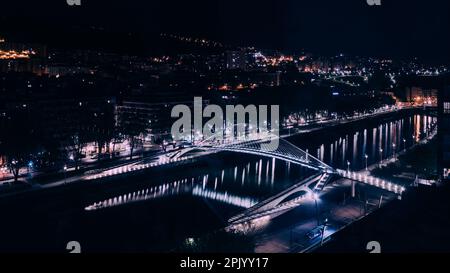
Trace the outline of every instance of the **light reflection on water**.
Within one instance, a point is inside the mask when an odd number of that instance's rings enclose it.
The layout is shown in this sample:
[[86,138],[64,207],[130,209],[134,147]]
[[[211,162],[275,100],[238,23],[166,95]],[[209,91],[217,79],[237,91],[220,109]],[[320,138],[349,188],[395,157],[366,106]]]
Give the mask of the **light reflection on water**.
[[[191,182],[186,179],[177,181],[128,193],[101,201],[90,205],[84,209],[88,211],[113,207],[135,202],[148,200],[171,196],[182,195],[189,195],[206,198],[216,201],[235,206],[245,208],[249,208],[257,203],[257,199],[246,197],[237,196],[232,194],[228,194],[228,192],[221,192],[216,190],[217,184],[217,177],[214,184],[214,189],[207,189],[205,179],[203,182],[203,186],[192,178]],[[207,179],[206,176],[203,178]]]
[[[135,190],[95,202],[85,207],[85,210],[89,211],[113,207],[141,201],[151,200],[174,196],[190,196],[200,198],[205,198],[228,205],[241,208],[248,208],[254,205],[263,199],[273,194],[273,192],[279,191],[311,173],[307,168],[273,159],[250,156],[248,161],[244,161],[232,167],[215,170],[208,168],[207,173],[193,177],[184,177],[173,181],[142,189]],[[279,183],[275,185],[275,177]]]
[[[319,159],[336,168],[347,168],[347,161],[351,161],[351,169],[358,170],[364,168],[365,164],[365,155],[368,155],[368,165],[381,161],[381,158],[385,159],[411,146],[430,134],[437,121],[435,117],[420,115],[413,116],[391,121],[369,128],[364,128],[329,140],[312,148],[316,152]],[[300,142],[295,144],[301,146]]]

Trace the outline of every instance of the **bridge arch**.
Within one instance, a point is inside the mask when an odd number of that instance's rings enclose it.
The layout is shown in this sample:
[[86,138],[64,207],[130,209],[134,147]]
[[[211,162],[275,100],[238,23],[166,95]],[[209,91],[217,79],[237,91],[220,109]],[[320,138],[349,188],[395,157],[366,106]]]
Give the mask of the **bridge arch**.
[[[226,139],[217,143],[215,135],[211,136],[192,147],[183,150],[174,155],[172,158],[179,158],[190,152],[197,150],[223,151],[243,153],[273,158],[299,165],[318,171],[326,173],[337,173],[334,169],[315,157],[292,144],[286,140],[271,132],[264,132],[238,138]],[[276,144],[272,142],[273,138],[277,138],[278,140]],[[266,149],[269,145],[271,149]]]

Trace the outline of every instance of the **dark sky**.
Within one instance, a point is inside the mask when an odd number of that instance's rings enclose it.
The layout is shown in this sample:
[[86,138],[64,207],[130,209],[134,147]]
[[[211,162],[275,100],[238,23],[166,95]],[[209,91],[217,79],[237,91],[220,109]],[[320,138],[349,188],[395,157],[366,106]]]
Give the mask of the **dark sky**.
[[100,26],[112,32],[130,32],[151,43],[152,34],[165,32],[213,38],[223,42],[235,45],[247,45],[291,51],[297,51],[304,48],[315,53],[334,54],[341,52],[352,54],[398,57],[418,56],[424,59],[450,63],[450,0],[382,0],[382,5],[378,7],[368,6],[365,0],[181,0],[114,0],[82,0],[82,7],[69,7],[65,0],[35,1],[14,0],[3,3],[0,12],[0,32],[19,37],[24,41],[28,37],[45,37],[50,40],[64,37],[61,33],[83,32],[89,26]]

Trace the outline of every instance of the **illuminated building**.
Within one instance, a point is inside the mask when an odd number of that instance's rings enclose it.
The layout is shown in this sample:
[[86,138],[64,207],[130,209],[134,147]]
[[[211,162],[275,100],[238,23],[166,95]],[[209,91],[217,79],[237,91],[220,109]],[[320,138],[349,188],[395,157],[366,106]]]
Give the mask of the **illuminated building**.
[[114,111],[115,105],[115,98],[109,97],[96,97],[79,99],[59,98],[53,95],[47,94],[48,98],[39,100],[33,97],[26,101],[22,100],[13,102],[8,102],[6,105],[5,113],[13,113],[18,111],[27,113],[39,126],[42,139],[54,142],[62,142],[70,136],[76,133],[78,129],[85,126],[88,127],[88,121],[92,121],[94,116],[99,116],[108,111]]
[[246,55],[244,50],[241,50],[237,51],[227,51],[226,54],[226,65],[227,69],[234,70],[245,70],[246,68]]
[[426,104],[427,100],[432,99],[436,99],[437,97],[438,90],[436,89],[432,89],[413,86],[407,89],[407,101],[409,102],[413,102],[419,104]]
[[11,42],[6,42],[4,39],[0,38],[0,72],[6,72],[10,71],[19,72],[31,72],[39,75],[45,73],[45,68],[44,64],[47,55],[46,46],[17,43]]
[[406,102],[413,103],[417,105],[436,105],[437,101],[439,87],[436,83],[437,76],[417,76],[419,77],[414,77],[410,79],[406,86],[404,96]]
[[445,181],[450,181],[450,83],[448,75],[444,81],[444,85],[439,91],[439,105],[438,114],[439,142],[438,155],[439,171],[441,178]]
[[[173,107],[180,104],[186,105],[192,110],[194,105],[192,100],[182,94],[172,94],[173,96],[169,98],[166,93],[166,96],[160,97],[155,96],[144,98],[128,98],[116,106],[117,118],[119,125],[128,124],[142,128],[146,128],[148,135],[152,140],[152,141],[171,138],[171,129],[172,125],[175,120],[171,116],[171,112]],[[203,105],[208,105],[210,101],[204,100]]]

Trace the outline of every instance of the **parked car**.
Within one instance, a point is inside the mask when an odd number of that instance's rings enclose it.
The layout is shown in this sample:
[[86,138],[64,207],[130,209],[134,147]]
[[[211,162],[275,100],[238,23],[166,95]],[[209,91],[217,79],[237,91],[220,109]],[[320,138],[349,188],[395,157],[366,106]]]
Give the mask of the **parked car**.
[[306,236],[311,240],[315,239],[316,238],[317,238],[322,235],[323,226],[319,226],[315,228],[307,233]]

